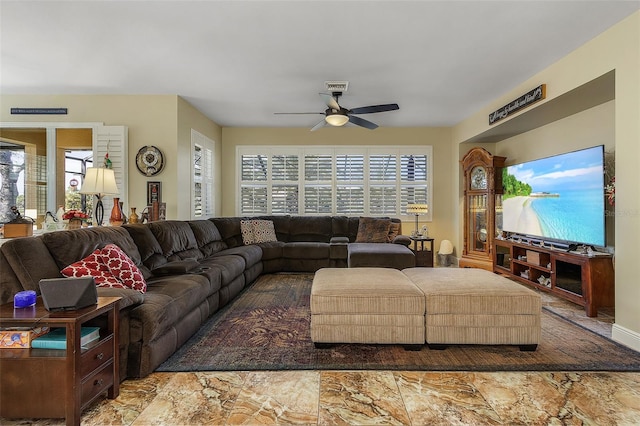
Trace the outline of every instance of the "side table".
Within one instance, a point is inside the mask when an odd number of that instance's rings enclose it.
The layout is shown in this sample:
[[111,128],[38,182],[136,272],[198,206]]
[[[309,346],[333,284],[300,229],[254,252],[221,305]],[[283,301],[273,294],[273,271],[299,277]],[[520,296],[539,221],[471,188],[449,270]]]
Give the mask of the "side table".
[[[412,251],[414,252],[416,260],[416,267],[433,267],[434,263],[434,257],[433,253],[434,239],[426,237],[415,237],[413,236],[409,238],[413,241],[414,247]],[[425,242],[429,244],[425,249]]]
[[[0,416],[6,418],[66,418],[66,425],[80,425],[81,411],[106,391],[108,398],[115,399],[119,393],[118,352],[118,297],[99,297],[96,305],[73,311],[48,312],[45,308],[40,296],[34,308],[14,309],[12,302],[0,306],[0,327],[27,327],[42,326],[66,328],[67,350],[39,349],[0,349]],[[80,346],[81,329],[83,325],[100,326],[100,340],[86,349]]]

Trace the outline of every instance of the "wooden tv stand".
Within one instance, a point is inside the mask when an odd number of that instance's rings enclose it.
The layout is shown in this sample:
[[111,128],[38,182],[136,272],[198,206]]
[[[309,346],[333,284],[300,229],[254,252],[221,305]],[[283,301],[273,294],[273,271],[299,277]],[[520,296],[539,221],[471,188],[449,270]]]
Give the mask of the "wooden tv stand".
[[494,272],[502,274],[517,281],[554,294],[585,307],[586,314],[590,317],[595,317],[599,307],[611,307],[615,306],[614,293],[614,269],[611,255],[600,253],[591,256],[584,254],[507,240],[494,240]]

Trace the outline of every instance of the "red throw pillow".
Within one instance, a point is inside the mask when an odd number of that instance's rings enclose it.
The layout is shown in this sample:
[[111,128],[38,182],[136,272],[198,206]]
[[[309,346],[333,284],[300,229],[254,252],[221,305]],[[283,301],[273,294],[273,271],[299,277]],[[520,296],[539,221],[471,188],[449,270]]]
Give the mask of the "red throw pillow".
[[101,250],[97,249],[91,254],[85,258],[66,267],[61,272],[61,274],[66,277],[85,277],[89,276],[93,277],[97,287],[126,288],[112,273],[107,265],[102,260]]
[[102,260],[108,267],[113,275],[119,279],[126,287],[136,290],[142,293],[146,292],[147,285],[142,273],[132,260],[131,260],[121,248],[114,244],[108,244],[101,250]]

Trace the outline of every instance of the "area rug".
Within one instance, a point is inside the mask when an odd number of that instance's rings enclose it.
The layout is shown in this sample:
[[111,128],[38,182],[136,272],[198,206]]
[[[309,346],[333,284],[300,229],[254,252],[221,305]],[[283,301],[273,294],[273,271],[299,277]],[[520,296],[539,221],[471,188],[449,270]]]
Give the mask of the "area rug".
[[310,316],[309,299],[313,274],[274,274],[262,276],[228,305],[211,317],[191,339],[156,370],[165,372],[194,371],[304,370],[413,370],[436,371],[640,371],[640,354],[569,321],[543,308],[541,342],[535,352],[521,352],[517,346],[453,345],[444,350],[430,350],[425,346],[419,351],[407,351],[400,345],[339,344],[327,349],[316,349],[310,338]]

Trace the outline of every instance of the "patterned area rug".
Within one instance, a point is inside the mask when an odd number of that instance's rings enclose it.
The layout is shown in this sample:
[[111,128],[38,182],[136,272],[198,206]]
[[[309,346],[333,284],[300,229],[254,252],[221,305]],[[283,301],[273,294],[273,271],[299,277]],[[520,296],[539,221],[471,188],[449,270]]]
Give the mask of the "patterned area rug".
[[340,344],[328,349],[316,349],[310,339],[310,318],[309,299],[313,274],[274,274],[263,276],[228,305],[209,319],[193,337],[157,370],[167,372],[192,371],[293,370],[415,370],[440,371],[640,371],[640,354],[586,329],[544,309],[542,313],[542,341],[535,352],[521,352],[517,346],[496,346],[468,345],[450,346],[444,351],[430,350],[425,346],[419,351],[405,351],[401,345]]

